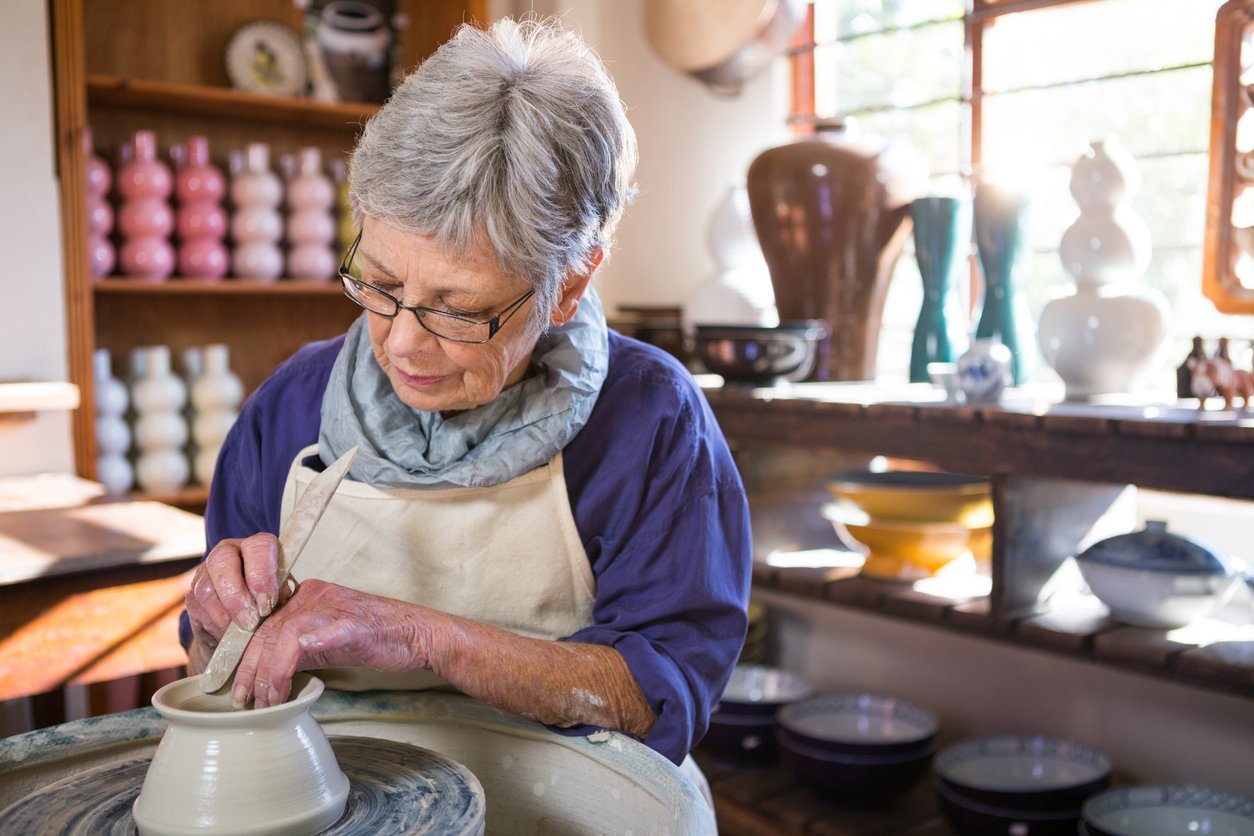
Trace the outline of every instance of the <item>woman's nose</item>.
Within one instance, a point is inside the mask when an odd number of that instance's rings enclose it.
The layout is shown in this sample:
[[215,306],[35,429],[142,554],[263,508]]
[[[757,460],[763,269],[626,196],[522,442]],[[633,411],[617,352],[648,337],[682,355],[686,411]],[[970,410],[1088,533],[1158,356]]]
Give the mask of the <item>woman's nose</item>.
[[410,356],[430,352],[438,343],[438,338],[423,326],[412,310],[401,310],[392,320],[391,326],[387,339],[389,352],[398,356]]

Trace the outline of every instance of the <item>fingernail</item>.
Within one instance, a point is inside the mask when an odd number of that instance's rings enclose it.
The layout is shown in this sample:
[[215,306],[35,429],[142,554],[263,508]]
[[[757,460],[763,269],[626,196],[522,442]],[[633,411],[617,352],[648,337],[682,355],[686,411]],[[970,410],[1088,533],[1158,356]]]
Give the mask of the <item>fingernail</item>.
[[316,643],[316,637],[312,634],[303,634],[298,639],[299,644],[303,647],[313,647]]
[[271,612],[273,606],[270,597],[265,593],[258,593],[256,600],[257,607],[262,617],[268,616]]
[[231,695],[233,708],[237,709],[241,709],[245,707],[247,703],[248,691],[244,686],[238,684],[232,691]]
[[239,627],[250,632],[255,631],[260,622],[260,618],[256,613],[249,609],[245,609],[236,614],[235,620]]
[[268,705],[277,705],[281,702],[278,689],[271,685],[268,691]]

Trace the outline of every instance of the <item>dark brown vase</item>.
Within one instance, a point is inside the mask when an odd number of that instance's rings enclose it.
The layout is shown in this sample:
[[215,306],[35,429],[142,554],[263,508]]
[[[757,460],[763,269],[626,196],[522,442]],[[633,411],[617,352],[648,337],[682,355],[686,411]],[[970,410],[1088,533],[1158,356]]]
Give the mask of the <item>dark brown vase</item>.
[[927,190],[926,168],[911,150],[885,152],[884,147],[848,138],[839,122],[821,122],[815,137],[766,150],[755,159],[748,170],[747,185],[754,225],[769,269],[781,320],[824,320],[831,330],[810,380],[861,380],[875,377],[877,347],[884,302],[893,268],[909,233],[909,204]]

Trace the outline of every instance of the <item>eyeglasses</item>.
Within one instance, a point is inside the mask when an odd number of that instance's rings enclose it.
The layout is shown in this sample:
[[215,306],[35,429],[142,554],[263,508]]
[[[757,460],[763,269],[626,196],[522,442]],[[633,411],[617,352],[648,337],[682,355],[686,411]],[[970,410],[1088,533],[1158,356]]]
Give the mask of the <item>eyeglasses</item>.
[[439,338],[460,343],[479,344],[487,343],[536,291],[531,289],[489,320],[477,320],[451,313],[421,306],[406,306],[390,294],[352,275],[350,269],[362,236],[360,231],[338,269],[346,297],[368,311],[392,319],[405,309],[413,313],[422,327]]

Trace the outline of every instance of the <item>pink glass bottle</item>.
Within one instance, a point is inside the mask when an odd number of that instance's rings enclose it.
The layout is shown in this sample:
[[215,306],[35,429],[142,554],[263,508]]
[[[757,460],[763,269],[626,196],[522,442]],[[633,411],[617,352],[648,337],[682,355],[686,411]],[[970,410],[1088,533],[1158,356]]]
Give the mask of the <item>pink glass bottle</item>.
[[287,234],[290,245],[288,272],[292,277],[306,280],[325,281],[334,278],[338,264],[334,246],[337,232],[333,212],[336,196],[334,184],[323,170],[320,150],[315,147],[307,147],[300,150],[297,172],[287,185],[286,195],[289,214]]
[[85,167],[87,213],[88,217],[87,229],[88,260],[90,275],[95,279],[103,278],[112,271],[116,262],[116,252],[109,238],[114,226],[114,212],[106,197],[112,182],[112,174],[107,163],[95,152],[91,128],[84,128],[82,138]]
[[283,256],[279,245],[283,231],[283,223],[279,208],[283,195],[282,183],[270,168],[269,146],[264,143],[252,143],[247,147],[242,168],[231,181],[230,194],[233,206],[230,228],[233,243],[232,268],[235,276],[259,280],[275,280],[283,271]]
[[183,148],[182,161],[175,174],[175,195],[178,205],[176,224],[179,243],[178,252],[178,271],[181,276],[205,279],[221,279],[229,269],[229,255],[223,243],[227,228],[226,214],[222,205],[226,189],[225,180],[220,170],[211,162],[207,137],[191,136]]
[[173,273],[175,256],[168,239],[173,227],[173,217],[169,202],[173,184],[169,168],[157,156],[156,138],[152,131],[142,130],[135,133],[132,145],[133,157],[118,169],[117,189],[122,199],[118,220],[118,225],[123,241],[119,257],[122,273],[161,281]]

